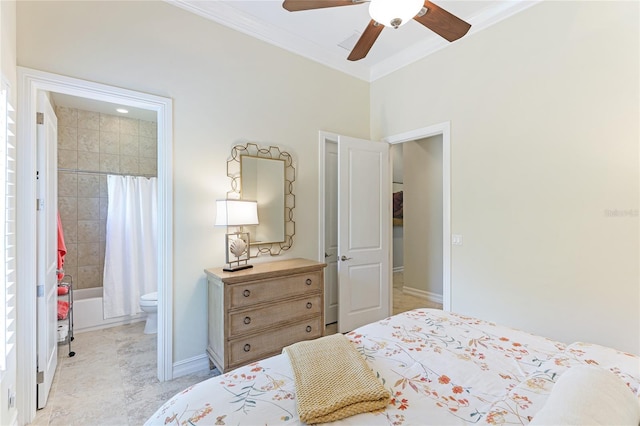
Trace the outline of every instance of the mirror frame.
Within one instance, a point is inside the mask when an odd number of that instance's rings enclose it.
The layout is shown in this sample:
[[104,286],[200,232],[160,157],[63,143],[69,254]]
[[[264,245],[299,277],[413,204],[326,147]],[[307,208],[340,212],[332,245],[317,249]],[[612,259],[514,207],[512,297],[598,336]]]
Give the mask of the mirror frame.
[[295,196],[293,192],[293,184],[295,180],[295,168],[293,165],[293,158],[288,152],[282,151],[276,146],[271,146],[263,148],[252,142],[248,142],[243,145],[241,144],[233,146],[231,150],[231,155],[227,162],[227,176],[230,178],[231,190],[227,192],[227,199],[241,199],[241,157],[246,156],[269,159],[278,159],[284,161],[284,193],[285,197],[284,216],[284,241],[271,243],[257,244],[251,244],[250,247],[257,249],[255,254],[250,257],[256,257],[262,254],[268,254],[272,256],[280,255],[282,251],[289,250],[293,244],[293,238],[295,234],[295,224],[293,210],[295,207]]

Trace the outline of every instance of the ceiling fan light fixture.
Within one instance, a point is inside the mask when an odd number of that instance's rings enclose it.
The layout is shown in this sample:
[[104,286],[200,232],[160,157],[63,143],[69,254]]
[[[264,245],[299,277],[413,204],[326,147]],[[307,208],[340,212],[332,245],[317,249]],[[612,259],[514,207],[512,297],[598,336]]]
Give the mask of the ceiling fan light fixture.
[[371,0],[369,7],[369,13],[372,19],[388,27],[397,28],[403,25],[417,15],[421,10],[424,4],[424,0]]

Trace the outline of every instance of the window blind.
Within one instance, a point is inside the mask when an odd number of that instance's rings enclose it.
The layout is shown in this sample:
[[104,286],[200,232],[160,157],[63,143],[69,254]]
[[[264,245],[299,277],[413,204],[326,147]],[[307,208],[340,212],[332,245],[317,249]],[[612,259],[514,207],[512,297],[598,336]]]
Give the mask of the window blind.
[[5,371],[7,357],[15,347],[16,273],[16,227],[15,223],[16,201],[15,120],[15,111],[10,103],[9,92],[9,86],[3,77],[0,88],[0,217],[0,222],[4,228],[4,239],[0,245],[0,276],[3,284],[0,289],[0,371]]

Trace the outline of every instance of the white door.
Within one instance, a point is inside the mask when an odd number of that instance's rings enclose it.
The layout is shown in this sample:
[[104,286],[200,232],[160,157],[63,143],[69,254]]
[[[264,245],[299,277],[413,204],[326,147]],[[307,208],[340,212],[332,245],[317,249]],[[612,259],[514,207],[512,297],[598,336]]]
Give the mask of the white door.
[[391,225],[389,144],[338,136],[338,166],[339,170],[338,191],[338,237],[339,313],[338,326],[339,332],[343,333],[365,324],[382,319],[390,315],[391,309],[390,289],[391,277],[390,265],[391,259],[390,239]]
[[326,142],[325,147],[325,228],[324,244],[325,249],[324,260],[327,265],[325,269],[325,320],[326,324],[331,324],[338,321],[338,225],[337,221],[338,213],[338,155],[337,144],[332,142]]
[[57,202],[57,181],[56,177],[57,157],[57,120],[54,112],[47,98],[43,92],[39,92],[38,97],[37,154],[37,247],[37,372],[37,409],[43,408],[46,404],[57,363]]

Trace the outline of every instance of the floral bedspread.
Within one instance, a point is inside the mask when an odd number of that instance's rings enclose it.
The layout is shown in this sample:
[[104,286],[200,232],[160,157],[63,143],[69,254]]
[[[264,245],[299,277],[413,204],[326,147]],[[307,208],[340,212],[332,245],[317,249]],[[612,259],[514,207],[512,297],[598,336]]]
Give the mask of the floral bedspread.
[[[604,347],[582,343],[568,345],[477,319],[431,309],[420,309],[400,314],[359,328],[347,335],[393,397],[384,411],[362,414],[338,421],[336,425],[427,425],[488,423],[493,424],[527,424],[544,403],[558,377],[572,365],[596,364],[615,372],[637,395],[640,382],[640,358]],[[293,375],[287,356],[283,354],[248,365],[189,387],[168,401],[147,421],[146,425],[247,425],[300,424],[296,409]]]

